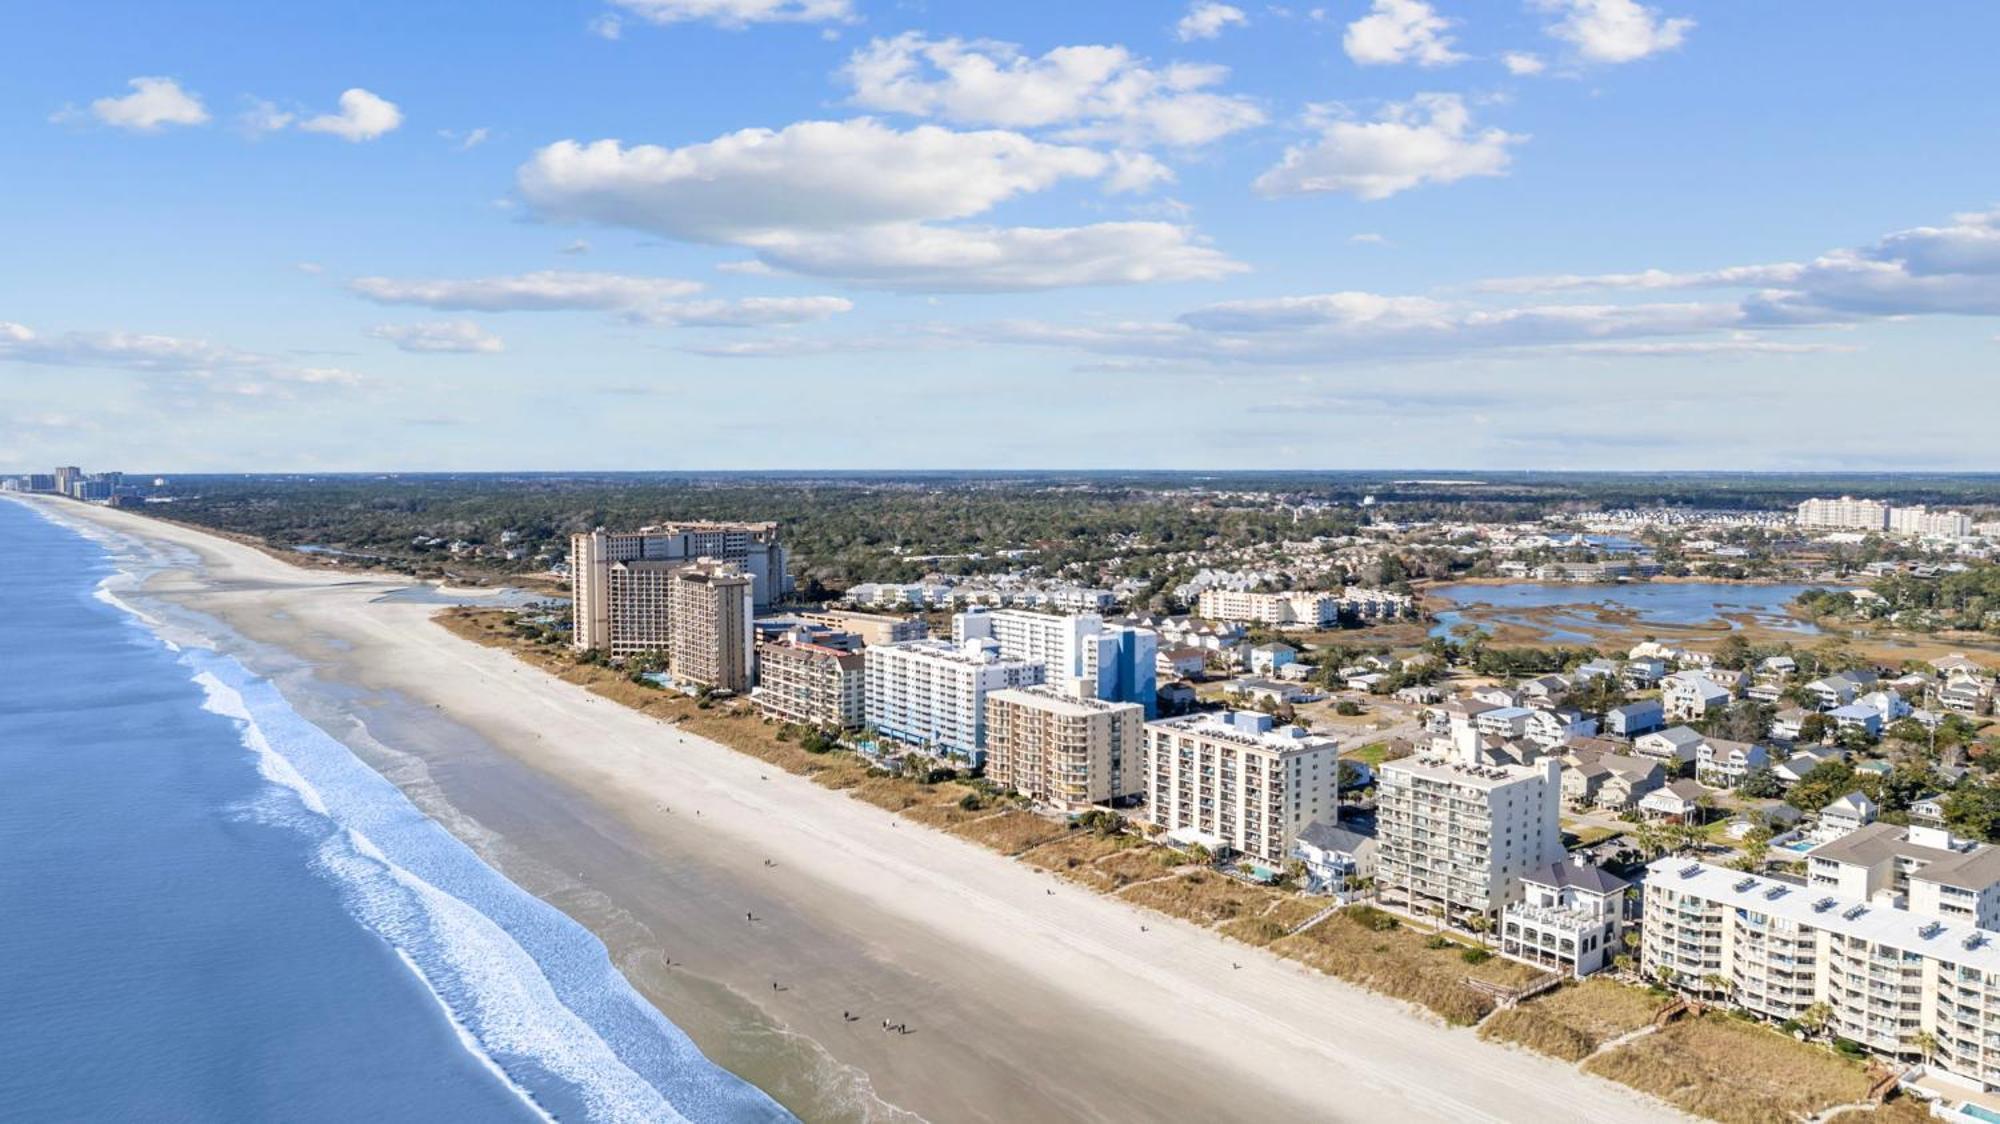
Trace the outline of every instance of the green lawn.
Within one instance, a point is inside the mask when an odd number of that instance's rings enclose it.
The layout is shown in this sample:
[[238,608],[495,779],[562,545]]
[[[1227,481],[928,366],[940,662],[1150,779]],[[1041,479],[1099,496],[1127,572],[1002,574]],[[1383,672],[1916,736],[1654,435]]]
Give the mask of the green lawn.
[[1373,767],[1379,767],[1387,757],[1390,748],[1386,742],[1367,745],[1343,755],[1349,759],[1361,762]]

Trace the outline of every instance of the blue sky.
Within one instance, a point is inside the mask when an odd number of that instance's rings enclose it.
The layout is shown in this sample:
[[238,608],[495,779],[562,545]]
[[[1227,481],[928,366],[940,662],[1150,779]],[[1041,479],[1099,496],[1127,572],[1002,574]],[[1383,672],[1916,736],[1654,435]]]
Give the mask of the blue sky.
[[1328,4],[713,0],[296,6],[197,2],[45,6],[0,48],[0,470],[73,462],[147,470],[1239,467],[1417,466],[1678,469],[1991,468],[2000,385],[2000,112],[1991,63],[2000,7],[1970,0],[1909,6],[1612,0],[1354,0]]

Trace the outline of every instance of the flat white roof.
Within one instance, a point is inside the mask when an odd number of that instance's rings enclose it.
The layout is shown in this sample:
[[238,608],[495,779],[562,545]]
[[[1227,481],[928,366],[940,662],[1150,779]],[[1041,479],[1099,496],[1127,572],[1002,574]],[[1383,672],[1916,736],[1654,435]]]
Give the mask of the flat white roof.
[[[1696,895],[1732,907],[1783,918],[1812,928],[1864,939],[1991,973],[2000,973],[2000,934],[1962,921],[1947,922],[1904,909],[1835,895],[1816,888],[1669,856],[1647,866],[1646,887]],[[1974,947],[1965,947],[1968,936],[1980,938]]]

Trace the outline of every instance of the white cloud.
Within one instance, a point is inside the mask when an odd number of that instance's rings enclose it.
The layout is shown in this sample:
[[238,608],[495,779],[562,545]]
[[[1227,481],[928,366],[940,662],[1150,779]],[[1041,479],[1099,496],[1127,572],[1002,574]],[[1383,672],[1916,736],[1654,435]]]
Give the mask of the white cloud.
[[1215,0],[1195,0],[1175,26],[1176,35],[1183,42],[1216,39],[1227,27],[1247,25],[1247,17],[1241,9]]
[[[127,82],[134,92],[123,96],[99,98],[91,102],[90,112],[99,122],[113,127],[140,132],[155,132],[168,125],[192,126],[208,123],[210,117],[200,97],[183,89],[174,79],[165,77],[135,77]],[[68,120],[77,115],[74,110],[67,109],[55,115],[54,120]]]
[[1161,222],[1110,222],[1070,228],[990,227],[945,227],[914,223],[872,226],[840,234],[812,237],[763,247],[760,257],[782,270],[886,289],[937,292],[1021,291],[1073,286],[1219,279],[1246,268],[1211,247],[1199,243],[1187,227]]
[[246,108],[236,117],[236,127],[241,133],[253,140],[285,129],[294,122],[296,115],[267,100],[249,97]]
[[350,142],[361,142],[375,139],[399,127],[403,119],[400,109],[394,104],[365,89],[351,88],[340,94],[338,113],[317,115],[300,123],[297,127],[304,131],[330,134]]
[[989,291],[1218,277],[1243,268],[1195,239],[1187,228],[1169,223],[1127,222],[1064,228],[938,226],[979,215],[1010,199],[1070,180],[1094,180],[1112,192],[1139,189],[1168,174],[1149,156],[1041,142],[1011,131],[959,132],[931,125],[902,132],[865,118],[841,122],[804,122],[779,130],[747,130],[679,149],[565,141],[541,149],[518,174],[522,194],[545,218],[628,226],[685,241],[747,247],[768,267],[865,285],[908,290]]
[[854,306],[850,300],[829,296],[809,297],[754,297],[731,300],[721,299],[667,303],[630,312],[629,318],[636,322],[659,326],[711,327],[763,327],[798,324],[823,320],[852,310]]
[[573,256],[587,254],[591,251],[592,247],[588,240],[578,239],[570,242],[559,249],[559,253]]
[[1343,37],[1343,49],[1352,60],[1362,65],[1386,65],[1412,62],[1424,67],[1444,66],[1463,61],[1467,56],[1454,50],[1449,32],[1455,21],[1442,17],[1425,0],[1373,0],[1371,12],[1348,25]]
[[951,219],[978,214],[1011,197],[1048,188],[1065,179],[1095,179],[1119,170],[1112,157],[1088,148],[1044,143],[1007,131],[958,132],[930,125],[901,132],[870,119],[801,122],[779,130],[747,129],[710,141],[672,149],[649,145],[626,147],[613,139],[584,144],[567,140],[541,148],[517,173],[522,195],[546,217],[629,226],[689,241],[754,243],[773,236],[880,223]]
[[295,264],[295,268],[299,271],[311,275],[316,275],[320,274],[324,271],[324,267],[320,263],[309,261],[302,261]]
[[350,290],[376,303],[414,305],[449,311],[525,311],[580,310],[619,311],[645,307],[698,292],[704,287],[694,281],[590,272],[542,271],[518,275],[463,279],[395,279],[376,276],[356,278],[349,283]]
[[606,14],[593,18],[587,25],[587,29],[590,33],[607,40],[615,41],[622,37],[623,27],[622,21],[615,15]]
[[1796,281],[1804,268],[1790,262],[1702,271],[1680,272],[1650,269],[1629,273],[1536,275],[1491,279],[1469,285],[1473,291],[1495,293],[1538,293],[1589,290],[1646,290],[1777,285]]
[[1571,45],[1584,61],[1613,64],[1635,61],[1680,46],[1696,22],[1690,18],[1664,17],[1658,10],[1632,0],[1532,0],[1535,7],[1561,17],[1546,28],[1549,35]]
[[758,259],[745,259],[720,262],[715,267],[718,272],[739,275],[761,276],[770,275],[776,272],[766,263]]
[[401,280],[382,277],[360,277],[349,283],[350,290],[376,303],[419,306],[448,311],[601,311],[614,313],[631,322],[662,326],[759,326],[808,322],[853,309],[847,299],[822,296],[807,297],[681,300],[704,289],[700,282],[602,273],[545,271],[520,275],[479,278]]
[[497,353],[504,350],[503,341],[469,320],[457,320],[401,324],[378,325],[369,330],[369,336],[391,342],[401,350],[418,353]]
[[1366,200],[1377,200],[1426,184],[1445,184],[1473,176],[1503,175],[1510,161],[1508,148],[1528,138],[1493,128],[1474,130],[1469,109],[1457,94],[1421,93],[1407,103],[1390,103],[1374,121],[1362,122],[1319,111],[1312,120],[1320,135],[1313,142],[1288,147],[1281,162],[1256,179],[1254,188],[1267,196],[1322,192],[1345,192]]
[[1533,53],[1523,52],[1507,52],[1502,55],[1502,61],[1509,73],[1518,76],[1529,76],[1543,73],[1546,68],[1545,61]]
[[480,145],[491,139],[492,134],[488,127],[476,127],[461,134],[457,130],[445,129],[438,130],[438,137],[454,143],[454,148],[458,151],[467,151]]
[[180,393],[243,399],[287,397],[307,388],[356,387],[365,381],[359,374],[337,368],[303,366],[270,355],[237,349],[203,340],[120,331],[73,332],[47,337],[22,324],[0,322],[0,362],[127,371],[157,380],[162,389]]
[[638,18],[660,25],[688,22],[704,22],[727,28],[742,28],[752,24],[782,22],[848,22],[854,18],[851,0],[611,0],[613,5]]
[[1555,275],[1501,278],[1474,283],[1471,290],[1492,293],[1526,293],[1591,290],[1751,289],[1741,304],[1749,323],[1769,325],[1839,324],[1879,317],[1937,314],[1987,316],[2000,315],[2000,211],[1955,214],[1948,223],[1893,232],[1866,246],[1829,250],[1810,261],[1744,265],[1697,271],[1642,270],[1628,273]]
[[1385,246],[1389,244],[1387,237],[1379,233],[1365,232],[1351,235],[1348,240],[1351,244],[1380,245]]
[[945,120],[958,124],[1027,129],[1063,126],[1062,140],[1111,140],[1130,145],[1197,146],[1262,123],[1266,115],[1250,99],[1212,92],[1229,74],[1224,66],[1173,63],[1156,69],[1119,46],[1059,46],[1037,57],[1024,54],[1015,44],[928,38],[915,32],[889,39],[875,39],[852,55],[840,74],[853,87],[852,103],[866,108]]

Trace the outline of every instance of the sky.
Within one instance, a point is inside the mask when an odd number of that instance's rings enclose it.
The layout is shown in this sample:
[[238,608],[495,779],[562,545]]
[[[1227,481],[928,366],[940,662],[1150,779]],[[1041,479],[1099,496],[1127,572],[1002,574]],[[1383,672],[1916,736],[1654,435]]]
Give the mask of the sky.
[[1344,0],[1324,5],[1116,0],[509,0],[308,5],[180,0],[38,6],[0,45],[0,471],[70,464],[153,472],[272,471],[1433,467],[1670,470],[1992,469],[2000,409],[2000,5],[1974,0],[1891,6],[1857,0]]

